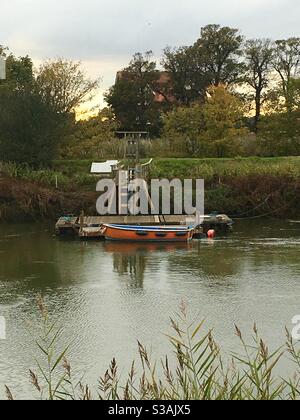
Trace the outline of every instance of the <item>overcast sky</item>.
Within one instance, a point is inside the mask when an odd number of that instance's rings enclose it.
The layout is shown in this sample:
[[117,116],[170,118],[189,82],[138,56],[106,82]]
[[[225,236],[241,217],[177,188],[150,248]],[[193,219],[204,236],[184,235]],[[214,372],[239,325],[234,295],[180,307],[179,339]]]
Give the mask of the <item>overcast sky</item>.
[[0,44],[8,46],[15,55],[30,55],[37,65],[42,59],[60,56],[82,61],[87,72],[92,76],[99,76],[103,78],[102,91],[108,88],[114,81],[116,71],[126,66],[134,52],[152,49],[157,57],[165,46],[189,45],[197,39],[201,27],[212,22],[239,28],[246,37],[259,37],[284,38],[292,36],[300,36],[299,24],[300,14],[300,0],[125,0],[2,0],[0,11]]

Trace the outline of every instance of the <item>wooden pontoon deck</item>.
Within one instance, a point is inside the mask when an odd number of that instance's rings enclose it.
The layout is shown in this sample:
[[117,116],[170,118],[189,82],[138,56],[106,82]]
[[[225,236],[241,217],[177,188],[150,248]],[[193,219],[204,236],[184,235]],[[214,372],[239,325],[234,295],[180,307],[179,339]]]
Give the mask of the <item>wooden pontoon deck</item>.
[[[191,217],[179,215],[163,216],[118,216],[88,216],[82,217],[66,216],[59,218],[55,227],[57,235],[61,236],[68,235],[77,236],[84,239],[94,239],[102,237],[100,226],[104,224],[133,225],[147,226],[178,225],[189,225],[191,222]],[[215,229],[218,231],[225,231],[231,228],[233,221],[227,216],[222,214],[218,215],[206,215],[201,226],[204,233],[211,229]]]

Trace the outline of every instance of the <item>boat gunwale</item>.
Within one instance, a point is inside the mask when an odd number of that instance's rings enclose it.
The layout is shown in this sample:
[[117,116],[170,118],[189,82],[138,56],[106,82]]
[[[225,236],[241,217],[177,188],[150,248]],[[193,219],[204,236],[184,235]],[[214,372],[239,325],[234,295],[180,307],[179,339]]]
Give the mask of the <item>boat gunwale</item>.
[[159,233],[173,233],[171,232],[179,233],[177,232],[187,233],[191,232],[193,229],[192,227],[184,226],[157,226],[159,227],[151,226],[140,226],[126,225],[122,225],[104,224],[103,227],[123,231],[141,231]]

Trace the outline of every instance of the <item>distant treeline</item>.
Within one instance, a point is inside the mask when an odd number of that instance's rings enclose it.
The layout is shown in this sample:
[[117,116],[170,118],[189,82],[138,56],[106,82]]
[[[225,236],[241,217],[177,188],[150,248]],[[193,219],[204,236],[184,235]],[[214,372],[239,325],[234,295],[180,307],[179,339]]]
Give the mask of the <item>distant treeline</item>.
[[300,38],[291,38],[283,40],[258,39],[246,40],[238,29],[216,25],[209,25],[201,29],[200,38],[191,45],[165,49],[159,63],[152,59],[152,52],[136,53],[128,65],[118,73],[116,82],[105,95],[108,107],[99,111],[99,115],[76,122],[75,113],[79,106],[90,101],[100,81],[89,79],[80,68],[80,63],[62,59],[47,61],[34,71],[32,61],[28,56],[17,58],[0,46],[0,55],[6,56],[7,78],[0,82],[0,148],[1,160],[40,166],[48,165],[57,157],[77,159],[120,157],[124,154],[124,147],[115,136],[115,130],[130,130],[148,131],[152,140],[142,145],[141,154],[146,157],[211,157],[300,155]]

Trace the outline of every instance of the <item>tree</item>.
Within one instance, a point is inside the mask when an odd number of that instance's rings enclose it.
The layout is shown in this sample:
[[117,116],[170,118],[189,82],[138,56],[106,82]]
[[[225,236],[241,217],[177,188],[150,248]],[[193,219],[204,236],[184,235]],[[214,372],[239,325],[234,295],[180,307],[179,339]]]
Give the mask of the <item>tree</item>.
[[242,122],[243,116],[243,104],[239,98],[229,92],[224,86],[220,85],[218,86],[212,86],[208,91],[209,97],[207,102],[204,106],[203,112],[205,123],[205,136],[208,141],[212,142],[216,150],[216,155],[219,157],[224,157],[229,154],[238,155],[238,144],[236,140],[247,133],[247,131],[243,126]]
[[60,119],[57,113],[38,96],[29,90],[16,90],[12,91],[7,88],[0,91],[0,151],[1,159],[5,161],[13,161],[19,163],[25,163],[35,167],[43,166],[48,164],[55,158],[58,144],[60,137]]
[[291,103],[292,109],[296,111],[300,111],[300,78],[292,78],[290,82],[290,93]]
[[243,66],[239,60],[242,50],[243,37],[239,33],[238,29],[227,27],[221,27],[220,25],[213,24],[205,26],[201,30],[201,35],[197,42],[193,46],[194,53],[198,58],[199,64],[208,73],[210,84],[217,86],[221,84],[229,84],[237,82],[240,78]]
[[5,50],[6,52],[8,48],[3,46],[3,45],[0,44],[0,55],[5,57],[6,55]]
[[17,58],[12,54],[7,55],[8,53],[8,49],[0,46],[0,54],[6,58],[6,79],[1,81],[0,82],[0,87],[5,86],[12,90],[23,90],[31,87],[34,81],[33,68],[33,62],[29,56],[21,57]]
[[259,125],[259,130],[260,144],[263,149],[263,154],[271,156],[278,156],[300,155],[300,78],[294,78],[290,77],[286,91],[287,95],[286,99],[283,94],[282,83],[279,88],[273,90],[269,96],[268,101],[265,108],[266,112]]
[[203,112],[203,105],[196,103],[189,107],[185,106],[178,107],[166,114],[163,119],[164,124],[163,133],[164,138],[168,140],[171,150],[176,148],[176,151],[180,151],[184,154],[194,155],[205,154],[207,150],[206,146],[202,140],[201,137],[205,129],[205,124]]
[[285,107],[288,114],[290,114],[293,110],[293,79],[294,79],[300,76],[300,38],[290,38],[286,40],[280,40],[276,41],[276,45],[273,63],[275,69],[279,76],[280,80],[280,93],[283,97],[285,101]]
[[172,49],[169,47],[164,50],[162,62],[163,67],[170,75],[170,80],[167,88],[166,97],[173,96],[179,105],[188,105],[197,100],[204,100],[206,89],[210,83],[210,81],[207,73],[201,64],[198,59],[199,58],[192,47],[181,47],[177,49]]
[[208,88],[208,97],[205,104],[197,103],[190,107],[179,107],[168,113],[164,118],[164,128],[163,133],[170,143],[170,147],[174,143],[176,148],[195,156],[214,156],[221,157],[238,155],[241,151],[241,143],[240,139],[248,133],[242,121],[244,115],[243,111],[244,105],[238,97],[230,93],[224,85],[212,86]]
[[272,62],[274,55],[274,50],[272,41],[268,39],[254,39],[246,42],[244,53],[245,57],[245,81],[254,92],[250,97],[255,101],[255,117],[254,122],[255,132],[257,130],[263,104],[267,99],[267,91],[270,81],[270,72],[272,68]]
[[[103,108],[98,115],[84,120],[80,120],[75,123],[71,134],[67,136],[66,141],[61,148],[60,152],[62,157],[70,158],[74,159],[78,158],[85,159],[83,158],[101,159],[107,156],[107,149],[113,149],[117,143],[120,149],[123,144],[115,137],[115,133],[118,128],[118,124],[113,114],[109,108]],[[119,157],[119,154],[113,155],[109,156],[114,158]],[[124,149],[123,151],[122,158],[124,155]]]
[[272,113],[261,118],[259,134],[259,146],[264,156],[285,156],[300,155],[300,121],[298,112],[293,112],[289,114],[285,111],[280,113]]
[[63,59],[53,60],[47,61],[41,65],[37,73],[36,82],[37,92],[43,99],[47,103],[55,109],[58,114],[66,114],[75,112],[76,108],[92,99],[99,84],[99,80],[93,80],[87,77],[85,73],[81,69],[81,63]]
[[58,147],[59,143],[63,141],[70,118],[68,114],[59,114],[57,110],[48,98],[40,94],[34,75],[33,68],[33,64],[31,58],[27,56],[17,58],[12,54],[2,48],[2,54],[6,56],[6,79],[0,82],[0,155],[2,160],[7,160],[14,161],[18,163],[25,163],[36,167],[48,165],[57,155]]
[[201,37],[191,46],[181,47],[173,50],[169,47],[164,50],[162,64],[171,77],[169,89],[180,105],[189,105],[195,101],[205,101],[206,97],[206,89],[211,85],[218,85],[224,83],[228,84],[236,82],[240,79],[243,70],[243,66],[239,59],[242,52],[241,46],[244,38],[239,34],[238,30],[218,25],[208,25],[201,29]]
[[12,88],[18,90],[23,90],[27,88],[32,85],[34,81],[33,68],[33,63],[30,57],[27,56],[23,57],[15,58],[12,54],[7,57],[6,62],[6,72],[7,82],[11,84]]
[[156,93],[158,89],[159,72],[156,68],[156,63],[150,59],[153,52],[149,51],[144,56],[140,53],[135,54],[128,67],[118,74],[117,80],[115,84],[108,92],[105,97],[106,101],[116,116],[123,130],[145,130],[157,135],[159,131],[161,122],[161,110],[163,106],[155,100]]

